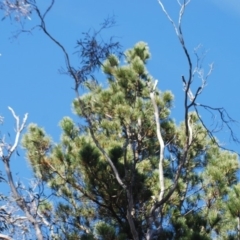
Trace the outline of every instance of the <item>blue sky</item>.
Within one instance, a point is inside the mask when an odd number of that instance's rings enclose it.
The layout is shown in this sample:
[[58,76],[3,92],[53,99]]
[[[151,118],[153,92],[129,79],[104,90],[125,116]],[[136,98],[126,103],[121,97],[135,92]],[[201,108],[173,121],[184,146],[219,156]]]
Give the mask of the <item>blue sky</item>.
[[[76,41],[82,37],[81,33],[91,28],[97,29],[105,17],[115,15],[118,24],[114,27],[105,31],[102,35],[106,39],[110,36],[115,36],[124,49],[131,48],[137,41],[146,41],[149,45],[152,55],[148,65],[148,70],[155,78],[159,79],[159,87],[162,91],[171,90],[175,96],[175,101],[172,116],[177,122],[182,121],[184,112],[183,103],[183,88],[180,75],[186,75],[188,70],[186,59],[173,29],[156,0],[134,0],[130,1],[124,0],[103,0],[99,1],[93,0],[58,0],[46,19],[47,27],[51,34],[65,46],[71,56],[73,65],[78,66],[78,60],[75,52]],[[20,26],[15,22],[8,19],[0,22],[0,84],[0,115],[5,116],[5,123],[1,128],[2,133],[10,132],[13,136],[14,121],[6,106],[11,106],[22,118],[25,112],[29,113],[28,123],[34,122],[45,129],[52,137],[56,143],[60,136],[59,121],[65,116],[72,116],[71,102],[75,96],[72,89],[73,83],[71,79],[65,75],[61,75],[58,70],[65,64],[63,55],[59,48],[50,41],[39,29],[35,29],[31,34],[22,34],[16,38],[12,38]],[[182,27],[187,47],[194,60],[193,49],[201,43],[208,52],[204,64],[204,70],[208,72],[208,64],[214,62],[214,71],[210,77],[206,88],[200,98],[200,102],[215,107],[225,107],[234,119],[240,120],[239,108],[240,102],[239,88],[240,38],[240,3],[236,0],[192,0],[188,6],[184,15]],[[20,157],[13,155],[12,162],[15,171],[19,172],[19,176],[29,177],[29,168],[26,164],[23,152]],[[177,20],[179,7],[176,0],[165,0],[165,5],[173,19]],[[224,130],[219,136],[221,141],[226,146],[238,150],[239,146],[229,143],[229,134]],[[34,14],[31,21],[26,21],[26,28],[34,26],[39,22]],[[210,125],[210,115],[203,112],[201,114]],[[104,83],[105,79],[103,75],[98,74],[100,82]]]

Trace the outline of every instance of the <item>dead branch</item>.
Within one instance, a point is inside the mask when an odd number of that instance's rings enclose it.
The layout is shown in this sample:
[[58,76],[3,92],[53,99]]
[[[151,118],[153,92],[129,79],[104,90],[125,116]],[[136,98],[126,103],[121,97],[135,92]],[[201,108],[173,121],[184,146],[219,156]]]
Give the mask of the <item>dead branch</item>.
[[[185,0],[181,4],[179,0],[176,0],[180,6],[179,16],[178,21],[178,25],[175,24],[165,7],[161,0],[157,0],[167,18],[173,26],[175,32],[183,49],[185,55],[188,63],[188,77],[186,78],[182,75],[182,80],[184,87],[184,100],[185,122],[185,127],[186,141],[177,170],[175,174],[175,177],[172,185],[165,194],[161,200],[155,202],[150,212],[150,222],[155,220],[156,214],[159,214],[159,208],[168,201],[168,200],[174,192],[177,187],[178,183],[178,179],[180,178],[182,168],[185,166],[188,156],[189,149],[193,140],[192,136],[193,136],[191,120],[191,116],[189,113],[190,108],[194,108],[200,121],[210,137],[215,144],[216,141],[213,135],[213,132],[207,128],[199,114],[198,109],[200,107],[218,112],[222,121],[227,127],[231,134],[232,139],[236,142],[240,142],[236,137],[230,125],[234,121],[223,108],[213,108],[209,106],[197,103],[197,98],[202,92],[206,85],[207,79],[211,74],[213,70],[213,64],[210,64],[209,72],[205,76],[202,67],[202,62],[203,58],[200,58],[197,53],[197,49],[195,49],[195,54],[197,58],[197,66],[193,71],[192,61],[189,53],[187,48],[185,44],[181,26],[182,20],[183,15],[186,7],[190,2],[190,0]],[[191,89],[191,87],[196,74],[201,81],[201,84],[196,91],[194,95]],[[148,232],[149,239],[155,234],[159,233],[161,231],[161,227],[157,227]]]
[[164,151],[165,145],[162,137],[160,124],[159,119],[159,111],[156,103],[154,94],[156,86],[157,86],[158,80],[155,80],[155,83],[153,88],[150,93],[150,98],[152,102],[152,104],[154,108],[154,114],[156,127],[156,131],[159,144],[159,181],[160,189],[159,200],[160,202],[163,198],[165,190],[164,177],[163,165],[164,155]]
[[12,18],[11,17],[13,14],[14,16],[14,20],[20,22],[22,18],[22,17],[31,20],[31,4],[28,3],[27,0],[20,0],[16,1],[6,0],[0,3],[0,9],[4,11],[5,15],[2,19],[3,20],[8,17]]
[[15,128],[16,133],[15,140],[13,146],[8,150],[8,154],[5,156],[3,153],[2,158],[7,176],[8,182],[9,185],[14,198],[17,204],[20,208],[25,214],[28,219],[33,225],[35,229],[36,233],[36,236],[38,240],[43,240],[43,236],[41,230],[41,228],[38,222],[32,214],[26,202],[22,196],[19,193],[14,183],[11,171],[10,164],[10,159],[13,153],[16,149],[18,145],[20,136],[25,126],[27,119],[28,114],[25,114],[24,118],[22,123],[20,125],[20,121],[19,116],[16,115],[14,111],[10,106],[9,109],[11,112],[16,122],[16,130]]
[[20,121],[18,115],[17,117],[14,111],[11,107],[8,107],[12,114],[16,122],[16,133],[15,140],[13,146],[9,149],[9,153],[7,158],[10,159],[10,158],[12,154],[16,149],[19,142],[20,135],[24,128],[25,127],[28,115],[27,112],[25,115],[23,119],[23,121],[21,125],[20,126]]
[[12,238],[6,235],[2,234],[0,234],[0,239],[3,240],[12,240]]

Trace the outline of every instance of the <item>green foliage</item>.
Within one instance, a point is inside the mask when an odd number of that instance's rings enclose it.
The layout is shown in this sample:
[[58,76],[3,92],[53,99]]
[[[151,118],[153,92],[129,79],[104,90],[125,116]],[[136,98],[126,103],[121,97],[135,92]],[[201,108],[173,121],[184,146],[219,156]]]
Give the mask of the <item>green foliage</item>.
[[[65,239],[104,239],[108,240],[133,239],[127,216],[129,204],[127,190],[131,190],[132,198],[132,216],[140,239],[143,239],[150,227],[148,223],[151,215],[151,209],[158,199],[160,189],[159,182],[159,144],[157,139],[153,105],[149,96],[154,84],[153,79],[147,71],[146,64],[150,56],[148,45],[141,42],[125,53],[126,65],[120,65],[120,61],[115,55],[110,55],[101,68],[108,78],[108,88],[102,88],[101,86],[89,87],[89,92],[73,102],[74,111],[85,123],[79,128],[70,118],[66,117],[60,123],[63,132],[59,144],[53,144],[43,130],[35,125],[30,125],[27,133],[23,139],[23,145],[27,150],[27,157],[31,164],[36,175],[47,183],[59,199],[54,206],[48,203],[42,204],[41,211],[47,212],[54,208],[54,217],[60,225],[59,234]],[[193,132],[193,140],[189,148],[174,192],[161,207],[161,214],[157,220],[162,230],[155,239],[227,239],[232,232],[236,232],[237,225],[236,220],[239,216],[240,204],[239,200],[240,188],[237,182],[238,159],[236,155],[220,149],[213,144],[197,117],[196,113],[191,113],[191,125]],[[173,102],[173,95],[170,91],[162,92],[155,90],[155,99],[159,113],[159,120],[161,127],[161,133],[165,144],[164,163],[163,162],[166,192],[175,184],[177,172],[183,160],[183,154],[186,144],[186,134],[184,121],[178,126],[170,117],[170,112]],[[117,180],[108,158],[114,165],[120,177],[127,188],[123,189]]]
[[114,227],[108,225],[108,224],[102,222],[98,222],[100,223],[97,223],[95,227],[96,229],[96,234],[98,237],[98,239],[107,240],[114,240],[116,237],[115,231]]

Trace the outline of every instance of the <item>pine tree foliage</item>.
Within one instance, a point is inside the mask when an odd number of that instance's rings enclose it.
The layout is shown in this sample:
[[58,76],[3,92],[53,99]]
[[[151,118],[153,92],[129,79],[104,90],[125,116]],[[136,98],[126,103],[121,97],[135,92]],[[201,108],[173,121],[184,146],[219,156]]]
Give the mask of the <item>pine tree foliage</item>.
[[[75,123],[69,117],[65,117],[60,123],[62,134],[60,143],[54,144],[44,130],[33,124],[29,126],[22,143],[27,152],[27,157],[36,176],[46,182],[55,194],[56,198],[54,202],[45,202],[40,210],[47,215],[51,211],[55,212],[49,216],[56,225],[56,231],[59,239],[103,239],[109,240],[132,239],[230,239],[238,236],[239,200],[240,188],[237,181],[238,161],[237,156],[229,152],[220,150],[208,137],[207,133],[194,112],[190,113],[192,133],[192,138],[183,161],[187,136],[184,122],[177,126],[170,115],[174,95],[169,91],[163,92],[154,88],[154,79],[147,71],[146,64],[150,57],[148,45],[143,42],[139,42],[131,49],[126,51],[124,65],[115,55],[110,55],[103,64],[102,69],[106,76],[108,83],[107,88],[97,85],[87,84],[88,93],[74,100],[73,109],[80,119],[80,123]],[[154,108],[150,96],[153,91],[159,114],[158,118],[161,128],[161,134],[165,145],[163,166],[165,191],[165,197],[175,183],[176,187],[166,200],[161,202],[159,198],[160,187],[159,180],[159,142],[157,136],[156,122],[154,116]],[[157,229],[156,234],[148,235],[149,232]],[[136,230],[135,236],[132,229]],[[178,170],[180,175],[177,179]]]

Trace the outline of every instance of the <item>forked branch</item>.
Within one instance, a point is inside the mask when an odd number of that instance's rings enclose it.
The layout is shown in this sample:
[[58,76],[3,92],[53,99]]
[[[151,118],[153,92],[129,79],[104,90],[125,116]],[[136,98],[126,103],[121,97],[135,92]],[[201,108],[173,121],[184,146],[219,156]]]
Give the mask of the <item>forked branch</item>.
[[29,221],[33,225],[36,232],[36,236],[38,240],[43,240],[43,236],[42,234],[40,225],[36,218],[33,216],[31,210],[28,205],[24,198],[19,193],[16,186],[15,186],[10,166],[10,159],[13,153],[15,152],[18,145],[20,136],[22,132],[25,127],[28,115],[26,113],[23,119],[22,123],[20,123],[20,121],[19,116],[16,115],[14,111],[10,106],[9,109],[11,112],[14,118],[16,123],[16,127],[15,132],[16,130],[15,140],[13,146],[6,150],[9,152],[5,155],[4,152],[5,152],[3,148],[1,148],[2,152],[2,156],[1,157],[4,164],[5,170],[7,175],[8,183],[10,187],[11,191],[16,202],[19,207],[25,214]]

